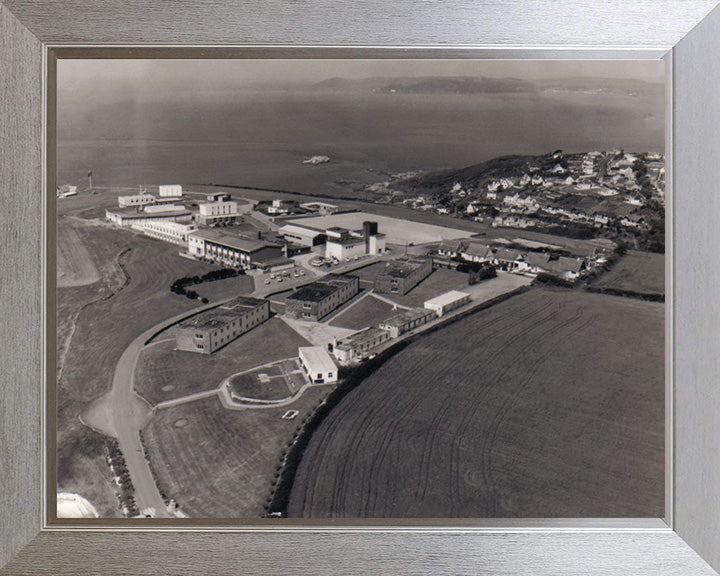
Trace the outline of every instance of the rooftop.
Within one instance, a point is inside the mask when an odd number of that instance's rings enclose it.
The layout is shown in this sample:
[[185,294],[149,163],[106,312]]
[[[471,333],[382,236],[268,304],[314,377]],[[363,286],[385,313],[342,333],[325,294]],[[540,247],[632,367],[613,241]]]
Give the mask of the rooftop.
[[168,207],[161,211],[146,212],[138,211],[136,207],[129,207],[125,208],[121,208],[107,209],[105,213],[119,215],[125,218],[133,219],[134,218],[140,219],[153,218],[157,218],[173,216],[182,216],[189,215],[192,213],[183,207],[179,208],[172,208]]
[[248,297],[240,296],[215,308],[199,314],[195,316],[182,321],[178,324],[179,328],[200,329],[214,329],[219,328],[244,315],[251,311],[264,305],[268,301]]
[[345,350],[362,344],[375,338],[381,337],[386,338],[387,336],[387,332],[377,327],[370,327],[337,340],[336,348]]
[[448,292],[431,299],[425,302],[425,306],[429,305],[440,306],[444,306],[452,303],[456,301],[469,296],[470,294],[454,290]]
[[296,224],[286,224],[280,228],[278,232],[281,234],[285,233],[317,236],[322,234],[325,232],[323,230],[317,229],[309,226],[305,226]]
[[314,282],[300,288],[287,298],[289,300],[293,300],[318,302],[324,299],[333,293],[338,289],[337,287],[326,283]]
[[314,373],[331,372],[337,372],[337,367],[330,355],[324,347],[318,346],[314,346],[310,347],[300,347],[297,352],[304,357],[310,371]]
[[246,252],[254,252],[269,246],[279,246],[267,242],[249,239],[249,238],[231,234],[215,229],[204,229],[192,233],[191,236],[195,238],[200,238],[227,247],[232,248]]
[[386,264],[384,269],[380,272],[379,276],[387,275],[385,276],[404,278],[410,276],[418,269],[424,266],[426,263],[419,260],[394,260],[387,263]]
[[393,316],[381,322],[380,324],[395,327],[400,327],[415,320],[422,318],[432,313],[425,309],[410,309],[412,310],[407,310]]

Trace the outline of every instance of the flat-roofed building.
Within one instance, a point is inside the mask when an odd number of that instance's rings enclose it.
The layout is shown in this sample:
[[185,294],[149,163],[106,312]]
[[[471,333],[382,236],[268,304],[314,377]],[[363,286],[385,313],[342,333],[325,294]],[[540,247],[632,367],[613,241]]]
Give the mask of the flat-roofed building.
[[176,330],[176,349],[205,354],[211,354],[250,330],[269,319],[270,313],[269,301],[255,298],[240,296],[217,307],[180,322]]
[[454,290],[448,292],[429,300],[423,303],[425,308],[434,312],[440,317],[447,313],[464,305],[470,301],[470,294]]
[[385,320],[378,325],[380,329],[388,331],[393,339],[420,326],[436,318],[436,312],[432,310],[419,308],[404,311],[393,316]]
[[433,263],[431,258],[419,258],[415,259],[407,258],[387,262],[384,268],[377,276],[374,282],[374,290],[379,293],[387,293],[404,295],[432,273],[433,269]]
[[325,257],[340,260],[352,259],[366,255],[375,255],[384,253],[386,249],[386,235],[378,232],[377,222],[365,221],[361,230],[352,231],[344,228],[337,227],[327,228],[326,233],[327,238]]
[[337,382],[338,378],[338,370],[337,366],[328,352],[325,348],[319,346],[301,347],[298,349],[300,362],[312,384],[324,384]]
[[332,354],[337,358],[340,363],[346,364],[363,360],[372,354],[372,350],[376,348],[391,338],[390,332],[381,329],[377,327],[370,327],[340,339],[334,337]]
[[168,197],[179,198],[183,196],[183,190],[181,185],[160,185],[158,188],[158,193],[160,197]]
[[124,208],[129,207],[137,207],[151,205],[156,202],[156,198],[151,194],[141,193],[139,194],[118,196],[118,207]]
[[221,223],[233,223],[239,218],[238,209],[238,204],[234,201],[217,201],[215,202],[201,203],[198,207],[198,222],[203,225],[211,225]]
[[[123,227],[138,226],[150,221],[190,222],[192,218],[192,213],[183,206],[172,205],[170,206],[147,206],[142,210],[130,207],[126,208],[111,209],[107,209],[105,213],[107,220],[115,224]],[[160,211],[156,208],[162,208]],[[151,208],[154,210],[147,210]]]
[[322,215],[331,214],[336,212],[340,209],[338,205],[329,204],[329,203],[314,201],[316,202],[301,203],[300,206],[302,209]]
[[316,281],[301,287],[286,299],[286,312],[287,317],[312,321],[317,321],[322,318],[359,293],[359,277],[350,275],[330,274]]
[[265,262],[272,261],[283,257],[282,246],[262,241],[254,240],[237,235],[215,229],[205,229],[191,233],[188,237],[188,253],[195,258],[207,260],[236,268],[241,267],[245,269],[250,269],[258,266],[262,267]]
[[297,224],[286,224],[278,229],[278,234],[284,238],[287,242],[301,246],[310,247],[320,245],[326,242],[327,236],[323,230]]
[[208,202],[212,202],[227,201],[231,200],[231,194],[224,192],[214,192],[206,195],[206,199]]
[[168,221],[156,221],[150,220],[138,225],[145,235],[167,242],[187,247],[189,234],[197,230],[197,226],[193,224]]

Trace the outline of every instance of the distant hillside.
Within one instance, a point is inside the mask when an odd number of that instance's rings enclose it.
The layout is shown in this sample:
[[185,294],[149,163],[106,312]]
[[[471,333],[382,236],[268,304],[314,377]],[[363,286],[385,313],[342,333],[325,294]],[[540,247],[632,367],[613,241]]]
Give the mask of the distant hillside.
[[524,156],[514,155],[499,157],[464,168],[425,174],[394,183],[395,188],[408,192],[423,194],[439,194],[447,191],[456,183],[461,183],[464,188],[478,188],[494,180],[501,178],[516,176],[531,172],[543,174],[551,169],[557,164],[564,165],[564,159],[559,160],[551,154],[537,156]]

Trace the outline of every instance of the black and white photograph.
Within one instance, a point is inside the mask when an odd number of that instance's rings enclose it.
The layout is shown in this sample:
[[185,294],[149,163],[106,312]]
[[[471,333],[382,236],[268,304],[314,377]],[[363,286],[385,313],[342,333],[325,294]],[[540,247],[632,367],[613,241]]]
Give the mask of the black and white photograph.
[[52,289],[56,295],[55,464],[57,519],[157,518],[198,520],[301,519],[659,518],[665,515],[666,306],[665,301],[665,63],[660,60],[292,59],[65,59],[57,60],[56,148],[57,189],[47,201],[56,222]]

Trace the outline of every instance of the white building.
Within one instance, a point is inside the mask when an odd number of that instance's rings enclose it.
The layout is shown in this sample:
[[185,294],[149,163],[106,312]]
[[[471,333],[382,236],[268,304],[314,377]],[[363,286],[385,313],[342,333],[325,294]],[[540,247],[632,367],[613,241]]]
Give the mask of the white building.
[[325,241],[325,232],[311,227],[294,224],[288,224],[283,226],[278,230],[278,234],[282,236],[287,241],[293,244],[310,247],[321,244]]
[[425,302],[424,307],[435,312],[440,317],[449,312],[464,305],[470,301],[470,294],[458,291],[452,290]]
[[227,223],[234,222],[239,215],[237,202],[233,201],[218,201],[199,204],[199,212],[198,219],[201,224],[208,225],[219,223]]
[[300,362],[311,382],[315,384],[324,384],[337,382],[338,376],[338,369],[327,350],[320,346],[314,346],[310,347],[300,347],[298,350]]
[[386,235],[378,233],[377,222],[364,222],[362,230],[352,231],[337,227],[326,229],[327,240],[325,258],[334,258],[338,260],[352,259],[366,255],[375,255],[384,253],[386,249]]
[[183,193],[182,186],[180,185],[160,185],[158,193],[160,197],[182,197]]
[[154,204],[156,200],[153,195],[145,193],[140,194],[121,196],[118,197],[118,207],[124,208],[125,207],[136,207],[150,205]]
[[190,222],[192,218],[191,212],[182,206],[146,206],[144,210],[139,211],[135,208],[129,207],[110,210],[106,210],[106,217],[110,222],[123,227],[138,226],[150,221]]
[[193,224],[168,221],[154,221],[150,220],[136,226],[141,229],[145,235],[167,242],[183,246],[188,246],[188,237],[190,233],[197,230],[197,226]]

